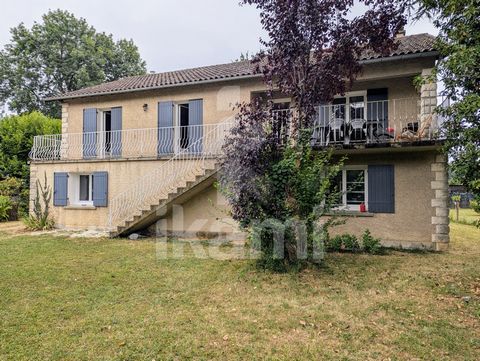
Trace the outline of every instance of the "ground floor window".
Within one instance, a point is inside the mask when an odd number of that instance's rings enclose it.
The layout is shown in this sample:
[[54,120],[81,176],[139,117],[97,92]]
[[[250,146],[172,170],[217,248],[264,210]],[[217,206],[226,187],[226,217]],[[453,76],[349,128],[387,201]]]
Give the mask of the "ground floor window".
[[338,193],[339,193],[336,206],[341,209],[359,211],[361,204],[368,205],[368,175],[366,166],[349,166],[342,170],[337,176],[334,181],[334,185]]
[[70,196],[69,196],[72,205],[93,206],[93,174],[75,174],[69,174],[70,185],[69,183]]

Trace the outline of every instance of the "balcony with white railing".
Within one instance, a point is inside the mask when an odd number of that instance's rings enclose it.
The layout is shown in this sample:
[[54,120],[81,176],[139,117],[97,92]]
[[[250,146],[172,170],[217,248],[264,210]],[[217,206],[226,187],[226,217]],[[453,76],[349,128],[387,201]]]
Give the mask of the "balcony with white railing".
[[[438,140],[442,118],[434,113],[437,102],[436,98],[419,98],[414,98],[336,103],[320,106],[313,124],[312,145],[317,147],[334,146],[348,146],[358,144],[412,143]],[[159,128],[129,129],[118,131],[105,131],[89,133],[71,133],[39,136],[35,137],[30,155],[31,161],[64,161],[87,160],[146,159],[171,158],[187,149],[194,153],[209,153],[209,148],[213,146],[204,135],[217,128],[217,124],[209,125],[181,126]],[[278,134],[279,140],[283,142],[290,136],[292,108],[272,111],[272,131]]]
[[418,98],[395,99],[375,101],[360,101],[348,103],[332,104],[320,106],[313,126],[312,145],[322,147],[340,145],[402,143],[414,143],[426,141],[433,141],[438,139],[441,120],[435,113],[437,98]]
[[204,125],[169,127],[120,130],[122,131],[106,131],[86,133],[71,133],[39,136],[35,136],[30,156],[32,161],[60,161],[93,160],[132,159],[170,157],[180,153],[187,149],[191,152],[198,153],[209,153],[209,149],[213,146],[210,142],[210,138],[204,138],[204,135],[217,128],[217,124]]

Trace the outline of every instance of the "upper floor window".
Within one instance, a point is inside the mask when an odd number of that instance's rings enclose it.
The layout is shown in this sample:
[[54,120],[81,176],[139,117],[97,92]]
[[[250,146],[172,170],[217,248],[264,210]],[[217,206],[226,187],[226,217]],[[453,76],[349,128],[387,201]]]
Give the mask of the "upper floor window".
[[353,120],[359,119],[366,120],[366,91],[360,91],[356,92],[352,92],[348,93],[344,96],[340,96],[336,97],[331,104],[320,111],[320,119],[324,124],[328,124],[332,120],[340,120],[347,123]]

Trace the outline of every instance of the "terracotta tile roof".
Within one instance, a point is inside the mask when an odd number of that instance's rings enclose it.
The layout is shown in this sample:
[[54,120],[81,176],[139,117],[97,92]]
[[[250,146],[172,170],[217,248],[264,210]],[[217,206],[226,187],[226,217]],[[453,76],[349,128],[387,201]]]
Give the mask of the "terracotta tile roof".
[[[421,33],[423,34],[418,34],[406,36],[397,39],[398,41],[398,45],[397,49],[393,50],[388,56],[389,57],[420,53],[429,52],[435,51],[435,43],[436,37],[432,35],[425,33]],[[382,55],[371,51],[365,51],[362,55],[360,60],[365,61],[375,59],[382,58]]]
[[[232,63],[208,66],[162,73],[141,75],[123,78],[118,80],[81,89],[45,99],[47,101],[104,95],[137,91],[157,89],[199,83],[211,82],[242,78],[250,78],[258,76],[255,72],[255,66],[248,61],[243,61]],[[434,46],[435,37],[428,34],[418,34],[398,38],[399,44],[396,50],[392,51],[387,57],[397,56],[435,51]],[[369,61],[385,57],[380,54],[369,51],[362,54],[360,61]]]

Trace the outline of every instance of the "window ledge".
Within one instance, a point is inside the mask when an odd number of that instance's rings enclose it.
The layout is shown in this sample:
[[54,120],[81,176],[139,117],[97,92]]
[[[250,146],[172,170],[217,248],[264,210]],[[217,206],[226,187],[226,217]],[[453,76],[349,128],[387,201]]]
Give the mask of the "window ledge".
[[97,207],[88,205],[68,205],[70,206],[66,206],[65,209],[70,210],[96,210]]
[[336,216],[355,217],[373,217],[376,215],[373,213],[368,212],[352,211],[338,211],[336,212],[330,212],[325,215],[330,216]]

